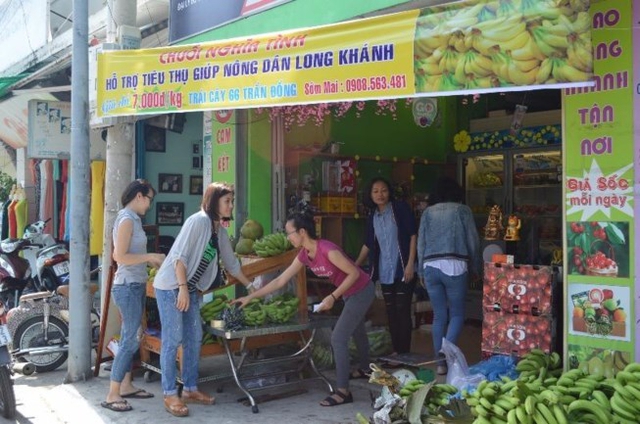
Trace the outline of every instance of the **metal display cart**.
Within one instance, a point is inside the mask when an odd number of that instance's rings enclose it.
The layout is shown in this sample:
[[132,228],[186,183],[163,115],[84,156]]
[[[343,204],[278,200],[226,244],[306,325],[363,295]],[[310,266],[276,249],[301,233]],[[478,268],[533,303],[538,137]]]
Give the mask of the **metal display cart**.
[[[243,274],[250,280],[258,276],[282,270],[289,266],[297,254],[297,250],[290,250],[280,255],[266,258],[252,257],[241,257]],[[155,374],[161,374],[161,370],[156,361],[152,360],[152,355],[160,356],[161,341],[159,335],[152,334],[147,328],[146,315],[143,319],[143,333],[140,345],[140,355],[141,365],[146,371],[144,377],[145,381],[153,380]],[[253,337],[245,342],[243,348],[249,350],[291,342],[299,342],[301,337],[294,332],[287,331],[283,332],[273,332]],[[305,270],[303,269],[295,276],[295,293],[300,299],[298,310],[298,319],[304,323],[308,318],[306,276]],[[222,344],[207,344],[202,346],[200,356],[205,357],[225,354],[228,349]],[[232,375],[226,376],[204,376],[198,382],[210,382],[216,380],[231,379]],[[155,293],[152,282],[147,282],[146,296],[150,298],[155,298]],[[237,351],[241,346],[241,340],[227,341],[230,349]],[[182,362],[182,349],[179,348],[177,358],[180,369]],[[229,276],[229,285],[239,283],[233,277]],[[180,388],[182,383],[178,381]]]
[[[234,380],[239,388],[247,397],[251,405],[253,414],[259,412],[256,400],[251,392],[259,390],[270,389],[287,385],[298,384],[302,381],[321,380],[326,384],[330,392],[334,392],[333,387],[326,377],[318,370],[312,358],[311,348],[317,329],[331,327],[336,323],[338,317],[324,317],[314,316],[308,319],[293,323],[270,325],[231,331],[209,327],[209,332],[213,335],[221,338],[228,358]],[[252,359],[248,347],[248,341],[252,338],[284,334],[297,334],[302,346],[296,353],[262,359]],[[245,381],[250,380],[297,374],[301,376],[303,371],[310,368],[315,376],[265,385],[251,389],[246,386]],[[286,364],[289,368],[260,373],[252,373],[251,370],[258,366],[267,364],[278,365]],[[239,345],[234,345],[231,341],[240,341]]]

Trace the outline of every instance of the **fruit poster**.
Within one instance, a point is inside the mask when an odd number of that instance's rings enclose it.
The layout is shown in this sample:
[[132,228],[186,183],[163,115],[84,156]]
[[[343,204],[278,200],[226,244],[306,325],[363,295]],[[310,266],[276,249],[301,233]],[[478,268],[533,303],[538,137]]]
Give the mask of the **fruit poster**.
[[570,6],[555,0],[468,0],[441,6],[406,11],[327,25],[196,44],[133,50],[103,51],[98,57],[97,98],[97,116],[115,116],[289,105],[296,104],[426,96],[516,90],[524,86],[584,86],[592,76],[591,25],[587,0],[573,0]]
[[595,87],[563,89],[564,187],[566,223],[565,272],[565,332],[571,367],[608,367],[607,374],[615,362],[619,364],[634,357],[636,338],[635,303],[635,236],[634,163],[634,148],[632,64],[633,53],[631,1],[623,0],[592,3],[590,10],[594,51]]

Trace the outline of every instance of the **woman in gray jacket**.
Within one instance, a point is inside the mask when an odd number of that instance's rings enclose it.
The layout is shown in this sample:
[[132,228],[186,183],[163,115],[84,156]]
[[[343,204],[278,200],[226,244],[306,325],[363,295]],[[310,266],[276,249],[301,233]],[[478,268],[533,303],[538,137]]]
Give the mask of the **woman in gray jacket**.
[[[200,211],[190,216],[184,224],[154,281],[154,285],[161,323],[161,351],[160,360],[165,409],[174,416],[188,416],[188,410],[185,403],[196,403],[210,405],[215,402],[214,397],[198,390],[197,385],[198,370],[202,335],[202,322],[199,312],[199,304],[198,291],[205,291],[220,280],[220,259],[226,270],[247,287],[250,281],[244,276],[230,243],[228,233],[220,223],[231,219],[234,202],[234,193],[231,187],[221,183],[211,183],[204,193]],[[181,344],[183,349],[182,364],[182,379],[184,383],[182,396],[178,397],[176,385],[177,370],[176,363],[177,351]]]
[[[479,251],[479,239],[472,212],[468,206],[462,204],[464,191],[455,180],[444,176],[437,181],[435,189],[429,199],[429,205],[422,215],[418,235],[418,257],[434,315],[432,331],[434,354],[438,354],[441,349],[443,336],[452,343],[456,343],[463,327],[465,315],[465,300],[469,274],[475,277],[481,272],[481,263]],[[439,365],[436,370],[440,374],[446,374],[447,370],[446,365]]]

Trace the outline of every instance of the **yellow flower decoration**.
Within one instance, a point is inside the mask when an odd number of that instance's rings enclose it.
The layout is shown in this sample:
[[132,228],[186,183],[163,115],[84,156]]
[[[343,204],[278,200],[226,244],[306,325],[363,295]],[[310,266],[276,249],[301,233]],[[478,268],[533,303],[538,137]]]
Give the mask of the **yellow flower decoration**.
[[466,152],[469,148],[471,142],[471,138],[466,130],[462,130],[454,136],[454,150],[458,152]]

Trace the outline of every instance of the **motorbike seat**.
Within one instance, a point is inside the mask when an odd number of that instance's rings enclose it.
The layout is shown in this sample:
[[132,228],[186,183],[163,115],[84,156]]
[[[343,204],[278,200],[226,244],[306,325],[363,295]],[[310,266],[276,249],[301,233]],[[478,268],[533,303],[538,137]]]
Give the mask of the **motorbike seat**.
[[[68,298],[69,296],[69,285],[61,285],[63,286],[59,286],[56,290],[57,294]],[[91,296],[92,296],[97,292],[99,288],[98,284],[93,283],[89,285],[89,287]]]
[[21,303],[23,301],[37,300],[51,297],[55,295],[55,293],[54,292],[46,291],[40,291],[42,292],[37,292],[24,295],[23,294],[20,298]]

